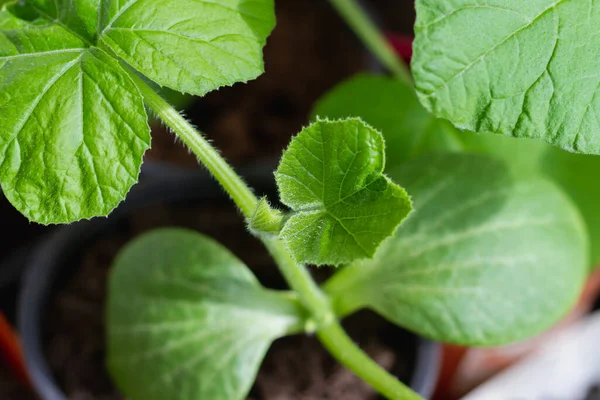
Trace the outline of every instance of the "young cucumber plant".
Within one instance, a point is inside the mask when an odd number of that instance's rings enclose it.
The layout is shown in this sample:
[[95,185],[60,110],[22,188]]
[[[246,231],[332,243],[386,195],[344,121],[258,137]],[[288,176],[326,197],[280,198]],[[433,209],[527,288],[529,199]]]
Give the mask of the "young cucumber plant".
[[[289,292],[264,289],[241,261],[209,238],[186,230],[168,229],[146,234],[129,245],[117,259],[111,279],[108,310],[108,365],[116,383],[130,399],[183,399],[242,400],[247,394],[270,342],[284,335],[314,333],[333,356],[389,399],[419,399],[417,395],[369,358],[346,334],[338,321],[362,308],[371,308],[392,322],[433,339],[469,345],[491,345],[523,339],[551,325],[573,304],[587,272],[587,232],[576,208],[557,186],[534,174],[516,174],[506,163],[487,156],[462,153],[430,155],[429,150],[455,149],[462,133],[428,116],[416,103],[409,73],[353,0],[331,1],[396,79],[372,86],[381,88],[381,96],[347,98],[355,112],[385,131],[391,145],[387,152],[381,131],[343,111],[344,99],[333,100],[331,109],[319,114],[344,113],[333,119],[319,119],[294,137],[274,175],[286,211],[274,210],[264,198],[260,200],[205,139],[150,86],[156,84],[193,95],[203,95],[222,86],[253,79],[263,72],[262,49],[275,23],[273,0],[141,0],[31,0],[4,3],[0,16],[0,184],[9,201],[33,222],[62,223],[109,214],[137,180],[143,154],[150,144],[146,107],[171,128],[226,190],[248,222],[249,230],[261,239],[291,287]],[[477,111],[476,128],[509,127],[495,120],[500,104],[478,109],[482,95],[471,98],[471,93],[500,93],[507,111],[518,103],[498,81],[478,81],[473,89],[453,94],[457,102],[443,101],[476,64],[535,23],[558,11],[562,4],[539,1],[529,6],[531,17],[521,28],[513,19],[490,20],[489,27],[513,36],[499,44],[481,43],[464,55],[466,60],[482,51],[461,73],[454,61],[437,60],[453,30],[434,30],[454,22],[450,5],[420,0],[417,90],[428,106],[462,127],[467,112]],[[572,113],[555,109],[542,121],[538,110],[548,108],[548,99],[537,89],[522,95],[520,123],[511,130],[515,135],[544,136],[543,122],[558,129],[550,141],[564,144]],[[343,267],[321,288],[311,279],[306,263]],[[533,64],[515,63],[519,78],[509,84],[520,85],[538,72],[540,82],[548,82],[554,72],[540,71]],[[578,146],[593,142],[583,122]],[[509,67],[495,59],[497,72],[492,78],[501,78]],[[437,81],[443,76],[454,81],[452,85]],[[549,118],[564,116],[563,126]],[[552,34],[544,28],[534,38]],[[380,108],[369,112],[375,98]],[[440,111],[454,105],[458,111]],[[398,89],[402,96],[386,94]]]

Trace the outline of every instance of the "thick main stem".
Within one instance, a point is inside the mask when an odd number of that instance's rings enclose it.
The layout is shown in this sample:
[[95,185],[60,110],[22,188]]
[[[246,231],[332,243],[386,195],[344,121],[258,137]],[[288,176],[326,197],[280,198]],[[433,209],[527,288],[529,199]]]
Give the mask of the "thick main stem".
[[[263,237],[262,241],[272,255],[291,288],[298,294],[303,305],[310,313],[319,338],[323,344],[337,360],[375,388],[381,394],[393,400],[416,400],[421,398],[396,379],[376,363],[358,347],[344,331],[337,320],[327,297],[314,281],[305,267],[294,260],[280,239]],[[258,200],[251,190],[218,153],[199,132],[139,77],[131,73],[132,78],[138,86],[147,104],[161,119],[189,148],[208,169],[216,180],[220,183],[248,219],[251,218],[258,204]]]
[[329,0],[332,4],[369,49],[376,56],[383,66],[390,70],[398,79],[402,80],[412,86],[412,77],[410,71],[402,61],[396,54],[394,50],[380,31],[364,12],[356,0]]

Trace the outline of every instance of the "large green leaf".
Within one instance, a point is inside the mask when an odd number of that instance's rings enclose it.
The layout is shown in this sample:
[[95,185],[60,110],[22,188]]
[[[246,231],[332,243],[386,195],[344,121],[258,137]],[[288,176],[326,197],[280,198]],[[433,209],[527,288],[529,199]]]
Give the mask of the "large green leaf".
[[360,74],[340,84],[327,93],[317,102],[313,111],[313,119],[320,117],[335,119],[353,117],[359,117],[382,133],[386,143],[386,169],[390,169],[419,155],[435,150],[439,151],[461,149],[460,138],[455,134],[453,129],[449,130],[430,115],[418,101],[413,88],[402,81],[384,76],[364,74]]
[[294,211],[283,227],[281,237],[298,261],[317,264],[339,265],[361,258],[371,258],[383,240],[390,236],[411,210],[411,203],[405,191],[382,174],[385,164],[384,143],[381,133],[357,119],[334,121],[321,120],[304,129],[292,142],[284,154],[275,175],[282,202]]
[[109,48],[117,55],[158,84],[183,92],[201,95],[223,86],[253,79],[263,72],[262,48],[275,23],[273,0],[179,0],[175,6],[171,0],[104,0],[105,12],[102,16],[100,44]]
[[65,223],[79,219],[108,214],[122,199],[137,179],[144,152],[149,146],[149,129],[142,99],[136,87],[116,60],[97,48],[85,49],[83,42],[57,24],[36,25],[21,21],[16,22],[9,14],[3,13],[0,20],[10,21],[0,27],[0,183],[5,194],[12,204],[31,220],[42,223]]
[[133,400],[197,399],[224,400],[241,400],[245,397],[254,380],[260,363],[268,347],[273,340],[288,333],[303,330],[304,316],[298,301],[292,294],[264,290],[245,265],[220,245],[208,238],[194,232],[177,229],[165,229],[142,236],[127,247],[117,259],[110,280],[108,311],[108,364],[113,377],[126,396]]
[[503,164],[483,156],[473,155],[442,155],[423,157],[400,168],[392,176],[407,188],[413,197],[415,211],[396,233],[393,240],[386,241],[373,260],[353,264],[340,272],[326,286],[338,311],[343,314],[362,307],[371,307],[395,323],[437,340],[469,345],[495,345],[525,338],[546,328],[558,320],[574,302],[581,289],[587,269],[587,237],[580,216],[567,197],[553,184],[538,178],[513,180]]
[[418,93],[422,102],[438,116],[448,119],[459,127],[479,132],[491,132],[519,137],[540,138],[570,151],[600,154],[599,124],[597,114],[600,110],[598,62],[600,58],[600,39],[595,33],[600,22],[600,9],[587,0],[486,0],[475,2],[471,0],[416,0],[417,13],[415,51],[412,67]]

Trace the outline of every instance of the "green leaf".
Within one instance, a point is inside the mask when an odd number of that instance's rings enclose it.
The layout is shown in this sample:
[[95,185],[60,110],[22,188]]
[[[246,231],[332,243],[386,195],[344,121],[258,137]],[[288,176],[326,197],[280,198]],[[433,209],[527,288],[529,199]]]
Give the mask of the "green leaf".
[[[31,25],[28,24],[39,22],[47,25],[48,21],[41,19],[36,11],[30,5],[12,0],[4,2],[0,1],[0,29],[3,30],[24,28]],[[0,49],[2,49],[3,45],[0,45]]]
[[[0,30],[5,31],[11,29],[17,29],[23,26],[26,26],[26,22],[21,20],[16,17],[11,13],[5,10],[0,10]],[[6,38],[4,34],[0,38],[0,51],[5,51],[6,47],[12,45]]]
[[542,171],[562,186],[578,206],[586,222],[591,241],[591,268],[597,268],[600,262],[600,209],[597,201],[600,197],[600,157],[595,156],[575,154],[553,148],[546,152],[540,162]]
[[[86,44],[81,39],[68,31],[58,24],[54,23],[43,23],[43,21],[29,22],[18,18],[8,11],[0,11],[0,68],[6,61],[8,56],[17,56],[26,54],[43,53],[69,49],[84,50]],[[0,74],[0,80],[5,80],[6,73]]]
[[294,211],[283,227],[281,237],[297,260],[305,263],[338,265],[362,258],[371,258],[384,239],[390,236],[411,210],[411,203],[405,191],[382,174],[385,165],[384,142],[381,134],[357,118],[337,121],[321,120],[304,129],[292,142],[284,154],[275,175],[282,202]]
[[254,380],[261,361],[268,347],[274,339],[303,329],[304,315],[297,299],[292,294],[264,290],[244,264],[216,242],[195,232],[178,229],[165,229],[147,234],[135,240],[117,258],[110,281],[108,311],[108,365],[113,377],[125,395],[134,400],[192,399],[229,400],[244,400]]
[[382,133],[386,143],[386,169],[390,169],[413,158],[428,152],[460,149],[462,145],[453,130],[446,130],[428,113],[418,101],[413,88],[402,81],[384,76],[360,74],[340,84],[326,94],[317,102],[313,112],[313,118],[322,117],[333,119],[352,117],[359,117]]
[[79,37],[89,45],[95,38],[97,32],[99,19],[99,11],[101,7],[101,0],[27,0],[27,4],[32,7],[43,17],[49,21],[55,22],[73,34]]
[[78,16],[79,21],[77,22],[82,24],[88,37],[92,39],[96,38],[97,31],[99,28],[99,14],[104,2],[101,0],[62,0],[65,1],[69,1],[71,8],[71,12]]
[[567,193],[578,207],[585,221],[590,238],[591,268],[597,267],[600,262],[600,209],[596,201],[600,196],[600,157],[591,155],[574,154],[552,146],[540,140],[533,140],[517,139],[510,137],[487,134],[478,135],[470,132],[460,132],[465,151],[489,154],[504,160],[517,176],[537,175],[542,174],[559,184],[563,190]]
[[523,137],[541,138],[568,151],[600,154],[600,141],[597,136],[600,125],[596,116],[600,110],[598,62],[600,55],[600,39],[595,33],[600,22],[600,10],[586,0],[502,0],[487,0],[476,2],[469,0],[416,0],[417,13],[415,51],[412,66],[416,87],[422,102],[438,116],[448,119],[462,129]]
[[554,185],[540,178],[513,180],[503,164],[487,157],[475,155],[441,155],[424,157],[403,166],[391,175],[411,192],[416,210],[397,232],[393,240],[386,241],[373,260],[353,264],[340,272],[326,286],[339,313],[344,314],[362,307],[371,307],[393,322],[436,340],[467,345],[495,345],[523,339],[541,331],[557,321],[574,303],[582,287],[587,270],[587,237],[579,214],[567,197]]
[[[0,29],[0,183],[6,196],[15,207],[31,220],[42,223],[65,223],[84,218],[107,214],[116,207],[137,180],[143,155],[150,142],[149,129],[142,99],[136,87],[116,60],[97,48],[85,49],[83,41],[56,24],[38,25],[12,19],[11,27]],[[4,12],[0,21],[12,18]]]
[[253,79],[263,72],[262,48],[275,23],[273,0],[179,0],[175,8],[171,0],[105,0],[106,11],[102,17],[102,28],[99,43],[111,49],[114,53],[155,82],[182,92],[203,95],[222,86]]

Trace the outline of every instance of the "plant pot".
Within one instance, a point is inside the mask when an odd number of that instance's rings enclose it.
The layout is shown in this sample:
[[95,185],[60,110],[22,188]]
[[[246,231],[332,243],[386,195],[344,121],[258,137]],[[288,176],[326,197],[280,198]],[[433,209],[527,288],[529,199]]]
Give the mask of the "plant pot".
[[[65,392],[56,379],[45,350],[45,332],[60,315],[50,311],[61,288],[82,267],[81,254],[99,242],[100,238],[109,235],[126,220],[130,219],[144,207],[169,204],[174,212],[188,205],[217,205],[233,210],[233,206],[216,183],[201,171],[182,174],[171,174],[168,179],[155,179],[140,184],[133,189],[124,203],[108,218],[81,222],[60,229],[37,248],[31,258],[31,262],[26,274],[18,305],[19,328],[24,349],[26,363],[32,384],[43,400],[67,400]],[[431,395],[437,378],[440,361],[440,346],[428,340],[419,338],[385,322],[413,342],[412,351],[414,358],[409,379],[411,387],[427,398]],[[247,171],[243,176],[255,190],[257,194],[276,194],[272,177],[272,167],[266,166]],[[270,266],[270,276],[264,277],[265,271],[252,268],[256,275],[267,285],[277,288],[283,282],[275,267]],[[251,236],[245,231],[240,215],[234,215],[241,229],[240,235]],[[359,327],[364,330],[367,325],[358,320]],[[286,342],[275,342],[274,347],[283,346]],[[145,214],[143,220],[152,219],[152,214]],[[86,321],[78,320],[79,324],[86,325]],[[259,246],[251,247],[254,253]],[[219,225],[212,222],[211,228]],[[325,271],[329,269],[322,268],[316,271]]]

